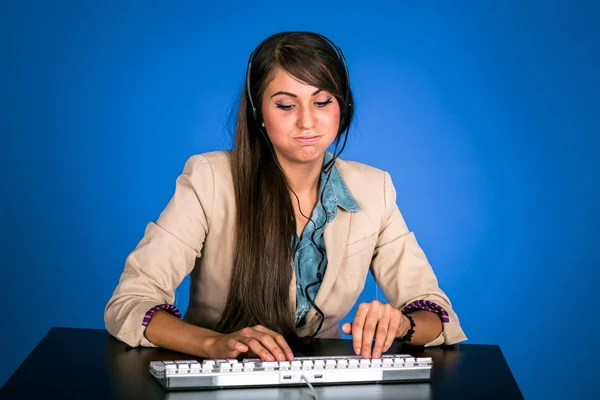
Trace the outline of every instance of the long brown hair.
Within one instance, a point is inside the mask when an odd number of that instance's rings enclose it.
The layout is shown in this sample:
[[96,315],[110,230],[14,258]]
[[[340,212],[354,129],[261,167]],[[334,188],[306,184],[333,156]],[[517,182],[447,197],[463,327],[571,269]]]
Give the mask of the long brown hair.
[[[274,35],[263,42],[254,52],[249,77],[250,87],[245,87],[240,101],[235,129],[234,147],[230,157],[236,205],[235,247],[233,266],[226,304],[216,327],[218,332],[228,333],[259,324],[289,337],[295,337],[295,305],[290,305],[289,292],[293,271],[293,259],[296,219],[285,175],[278,165],[266,133],[261,131],[260,107],[263,93],[278,66],[305,83],[329,92],[337,98],[342,111],[346,109],[346,102],[352,101],[345,65],[332,46],[319,35],[308,32],[288,32]],[[351,109],[347,113],[342,112],[337,142],[353,118]],[[254,119],[247,93],[248,88],[258,113],[258,120]]]

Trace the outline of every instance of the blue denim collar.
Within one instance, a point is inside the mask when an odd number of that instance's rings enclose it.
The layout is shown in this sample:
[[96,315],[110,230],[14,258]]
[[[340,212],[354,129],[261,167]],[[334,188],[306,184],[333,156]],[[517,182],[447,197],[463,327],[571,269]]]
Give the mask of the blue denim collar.
[[[359,205],[351,194],[340,173],[335,162],[334,164],[328,173],[322,172],[321,175],[321,184],[320,191],[323,192],[323,198],[330,201],[325,200],[325,208],[333,203],[347,211],[360,211],[361,209]],[[330,153],[326,153],[324,159],[324,164],[331,160],[332,156]],[[329,209],[326,211],[334,211]],[[327,182],[327,187],[324,186]]]

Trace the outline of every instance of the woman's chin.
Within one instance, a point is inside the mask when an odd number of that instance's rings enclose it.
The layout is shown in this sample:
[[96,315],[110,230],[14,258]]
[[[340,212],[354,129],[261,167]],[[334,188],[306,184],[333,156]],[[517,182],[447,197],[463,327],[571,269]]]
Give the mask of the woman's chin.
[[325,150],[321,149],[305,149],[294,156],[292,161],[299,164],[305,164],[322,163],[325,152]]

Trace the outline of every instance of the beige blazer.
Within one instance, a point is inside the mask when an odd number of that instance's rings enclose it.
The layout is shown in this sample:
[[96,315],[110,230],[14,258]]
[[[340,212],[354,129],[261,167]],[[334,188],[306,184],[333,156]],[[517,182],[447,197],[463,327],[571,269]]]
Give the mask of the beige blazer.
[[[189,306],[184,316],[184,321],[213,330],[226,301],[233,259],[234,195],[228,152],[214,152],[191,157],[186,163],[183,173],[178,177],[174,195],[155,223],[149,223],[140,242],[127,258],[120,280],[105,309],[105,325],[110,334],[131,346],[155,346],[144,337],[143,317],[149,309],[159,304],[173,304],[175,290],[187,275],[191,273]],[[443,333],[427,345],[453,344],[467,339],[447,296],[439,287],[437,279],[424,253],[406,224],[396,204],[396,192],[389,173],[366,165],[337,159],[336,165],[351,194],[360,206],[361,211],[350,212],[340,208],[337,217],[326,226],[324,233],[328,263],[321,287],[315,301],[326,317],[318,337],[340,337],[340,322],[349,312],[362,292],[369,269],[391,305],[399,309],[416,300],[429,300],[444,308],[449,313],[449,322],[443,324]],[[308,336],[317,329],[320,317],[312,307],[306,318],[307,323],[296,331],[301,336]],[[289,287],[290,303],[295,313],[296,281],[294,277]]]

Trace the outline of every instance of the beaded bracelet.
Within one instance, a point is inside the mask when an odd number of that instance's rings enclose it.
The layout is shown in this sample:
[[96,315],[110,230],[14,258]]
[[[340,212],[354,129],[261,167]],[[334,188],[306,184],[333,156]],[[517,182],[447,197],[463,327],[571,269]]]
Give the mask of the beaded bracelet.
[[402,337],[398,339],[401,342],[410,342],[412,338],[412,335],[416,332],[414,331],[415,325],[413,318],[409,315],[405,314],[410,323],[410,327],[407,333]]

